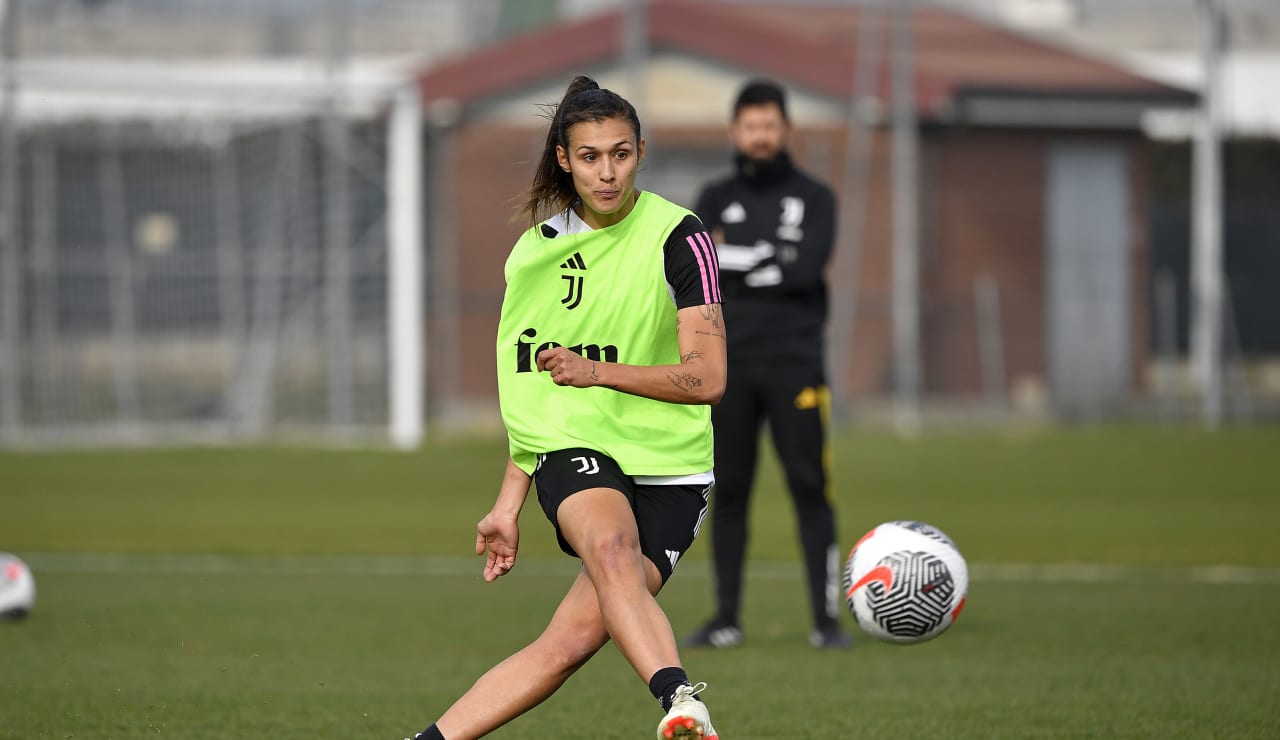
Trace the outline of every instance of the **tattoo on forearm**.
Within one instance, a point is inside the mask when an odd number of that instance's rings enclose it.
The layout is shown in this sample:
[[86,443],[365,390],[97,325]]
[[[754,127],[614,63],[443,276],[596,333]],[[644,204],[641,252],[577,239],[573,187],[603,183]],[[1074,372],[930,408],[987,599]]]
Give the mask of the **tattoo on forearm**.
[[699,310],[703,318],[711,323],[714,328],[721,328],[721,309],[719,304],[700,305]]
[[723,332],[698,330],[696,333],[700,335],[718,337],[722,339],[727,338]]
[[682,356],[682,362],[689,362],[693,360],[700,359],[703,355],[703,353],[697,350],[692,350]]
[[667,374],[673,385],[686,392],[691,392],[696,388],[702,385],[701,379],[689,373],[676,373],[672,372]]
[[595,361],[591,361],[591,369],[590,376],[592,380],[598,382],[599,380],[596,363]]

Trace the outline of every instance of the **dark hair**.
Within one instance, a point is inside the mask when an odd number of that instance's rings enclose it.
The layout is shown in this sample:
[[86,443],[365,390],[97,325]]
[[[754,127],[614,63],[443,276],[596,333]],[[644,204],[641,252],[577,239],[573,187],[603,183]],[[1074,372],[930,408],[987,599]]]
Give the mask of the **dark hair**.
[[745,84],[739,93],[733,108],[733,118],[736,118],[744,107],[757,105],[774,104],[778,107],[784,120],[787,119],[786,96],[782,87],[772,80],[762,79],[754,79]]
[[577,198],[571,174],[560,168],[556,147],[561,146],[568,150],[568,131],[574,124],[585,121],[601,121],[614,118],[622,118],[630,121],[634,129],[637,145],[641,137],[641,128],[637,112],[631,104],[615,92],[601,88],[591,77],[580,75],[572,80],[558,104],[544,106],[544,112],[550,120],[545,146],[526,195],[521,211],[529,216],[531,226],[535,226],[546,217],[570,208]]

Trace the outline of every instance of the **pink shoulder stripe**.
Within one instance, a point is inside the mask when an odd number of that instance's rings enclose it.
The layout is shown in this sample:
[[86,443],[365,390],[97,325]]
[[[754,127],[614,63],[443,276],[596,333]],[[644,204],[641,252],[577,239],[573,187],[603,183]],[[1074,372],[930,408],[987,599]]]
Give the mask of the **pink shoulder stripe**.
[[696,242],[693,235],[685,238],[692,250],[700,271],[703,291],[704,303],[710,303],[714,302],[712,298],[713,294],[709,274],[709,261],[702,252],[701,246]]
[[711,278],[711,292],[714,303],[722,303],[722,298],[719,283],[719,271],[718,257],[713,241],[707,232],[703,231],[696,234],[696,238],[708,257],[710,267],[709,271]]

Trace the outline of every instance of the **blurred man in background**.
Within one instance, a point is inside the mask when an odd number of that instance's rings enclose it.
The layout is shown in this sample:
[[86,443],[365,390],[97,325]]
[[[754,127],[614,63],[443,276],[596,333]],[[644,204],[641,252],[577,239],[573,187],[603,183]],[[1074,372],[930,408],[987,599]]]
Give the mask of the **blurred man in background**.
[[853,644],[837,622],[839,555],[835,534],[835,515],[829,495],[826,448],[829,395],[825,381],[823,336],[828,304],[824,273],[834,242],[835,203],[831,189],[794,167],[786,147],[790,127],[783,88],[769,80],[754,80],[743,86],[734,104],[730,136],[735,149],[735,174],[705,186],[694,209],[717,242],[728,338],[728,385],[722,400],[712,411],[715,438],[716,482],[712,512],[716,612],[708,622],[684,639],[687,646],[732,647],[744,642],[740,618],[748,507],[756,469],[761,425],[767,420],[797,514],[813,620],[811,642],[815,647],[841,649]]

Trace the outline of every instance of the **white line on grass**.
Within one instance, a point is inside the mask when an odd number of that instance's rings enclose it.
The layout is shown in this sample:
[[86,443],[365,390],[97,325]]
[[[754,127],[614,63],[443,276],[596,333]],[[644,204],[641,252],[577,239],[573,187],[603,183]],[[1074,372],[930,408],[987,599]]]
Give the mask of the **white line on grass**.
[[[193,553],[154,554],[29,552],[19,554],[35,572],[133,574],[401,575],[477,576],[482,572],[482,561],[479,557],[320,555],[245,556]],[[1071,563],[1052,564],[970,563],[970,578],[976,582],[1070,583],[1110,583],[1162,581],[1195,584],[1280,584],[1280,569],[1229,565],[1170,566],[1137,566]],[[576,562],[567,558],[520,558],[514,572],[534,576],[564,576],[577,572]],[[793,580],[799,576],[800,564],[773,562],[748,563],[748,578]],[[706,562],[692,561],[679,570],[682,577],[710,578]]]

